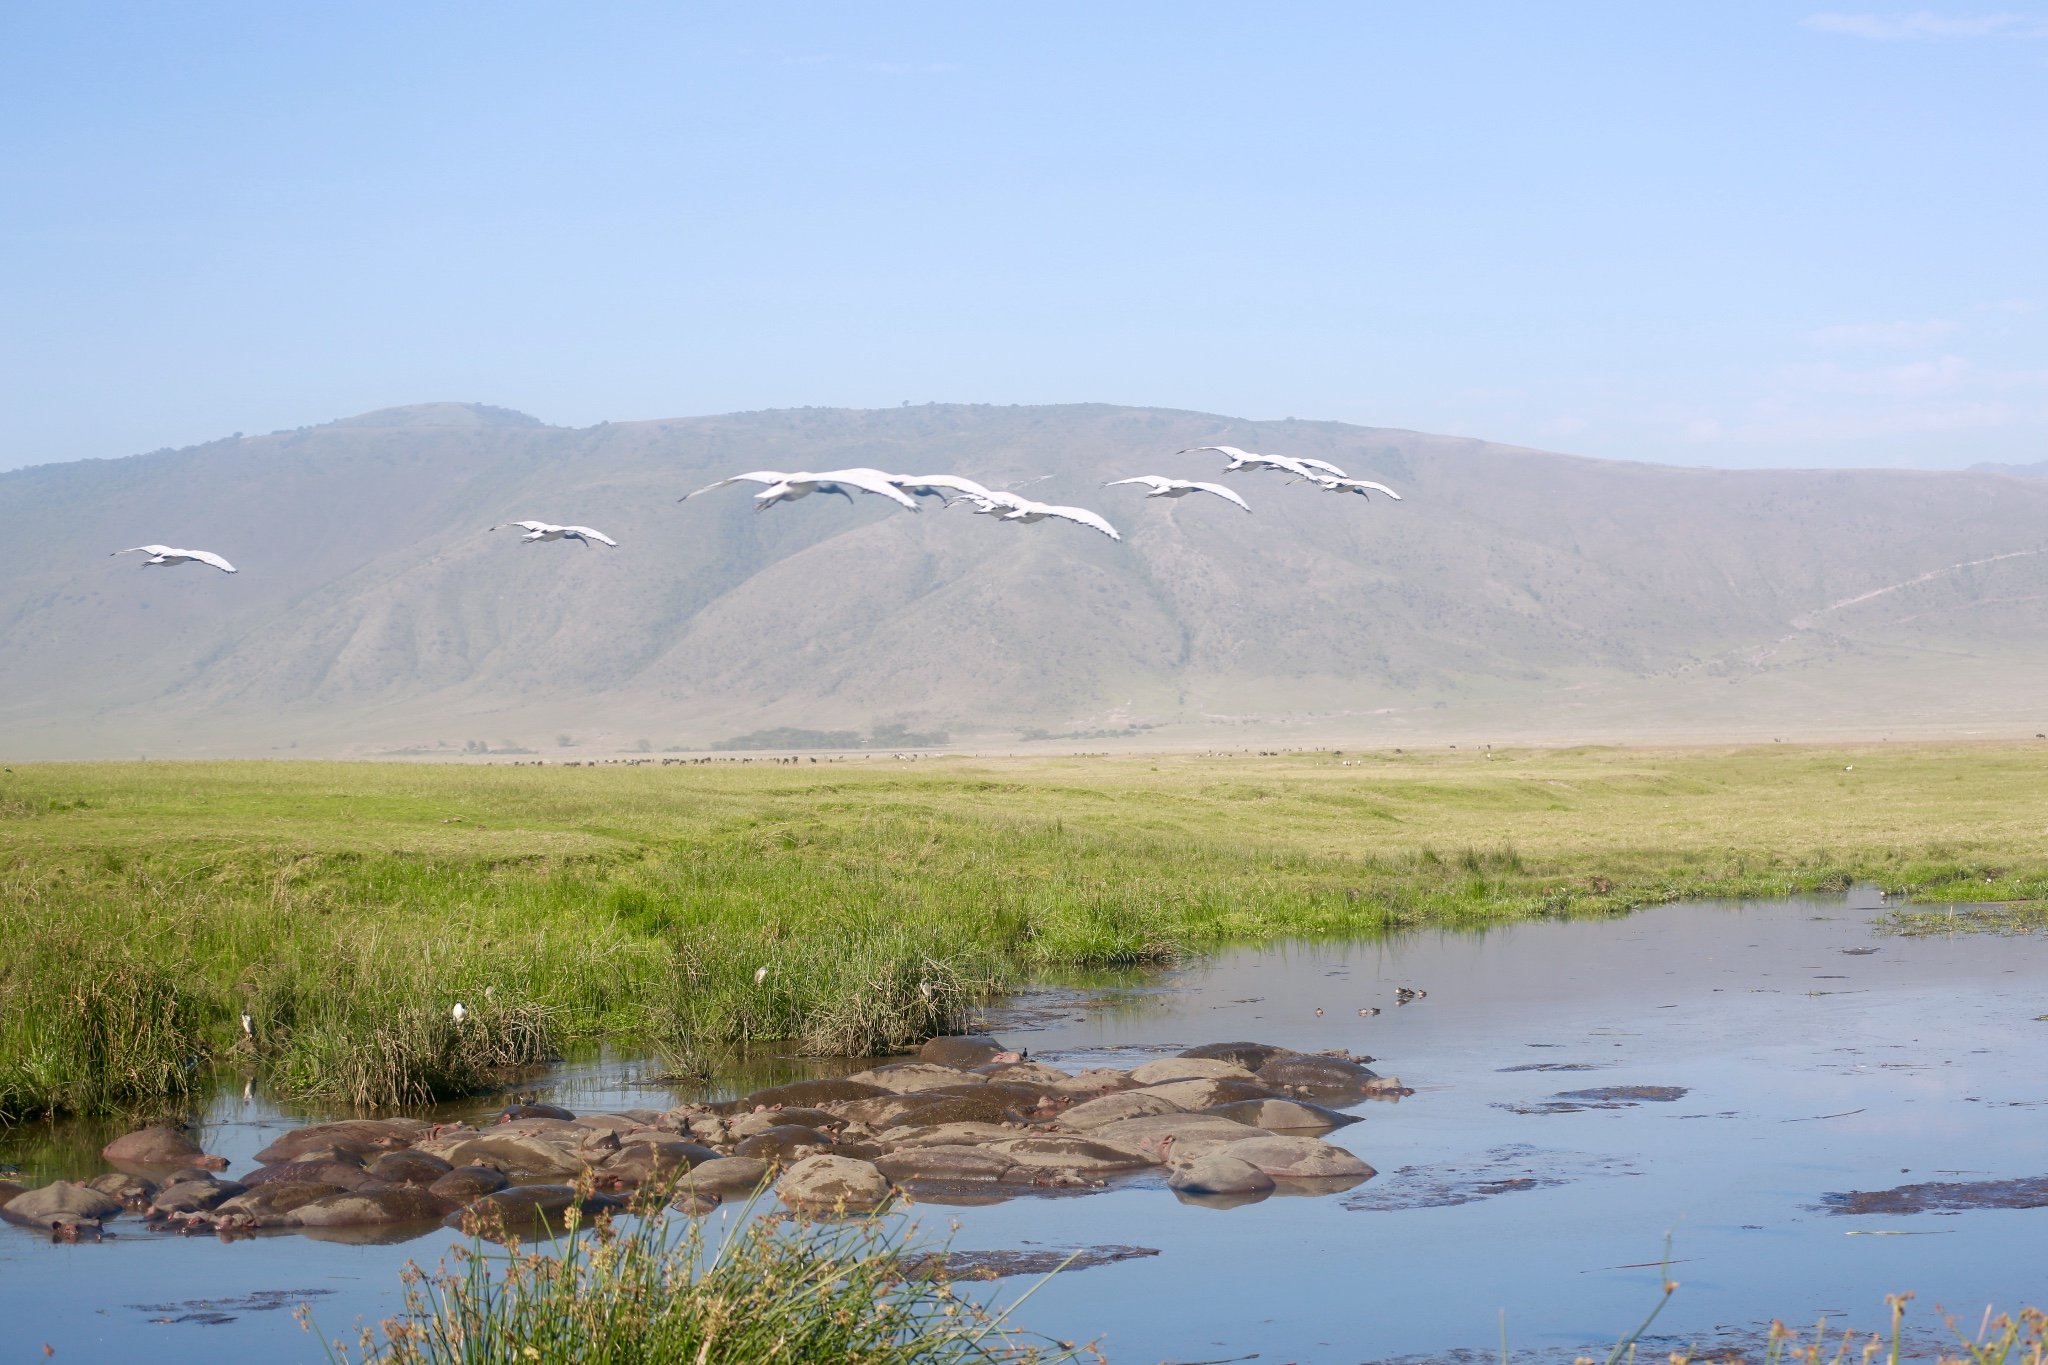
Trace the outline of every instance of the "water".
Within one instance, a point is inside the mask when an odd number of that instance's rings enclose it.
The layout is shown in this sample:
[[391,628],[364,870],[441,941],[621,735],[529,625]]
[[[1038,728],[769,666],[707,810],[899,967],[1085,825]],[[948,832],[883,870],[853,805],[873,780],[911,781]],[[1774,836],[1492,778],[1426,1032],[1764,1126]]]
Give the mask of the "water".
[[[2040,1265],[2048,1208],[1844,1217],[1818,1207],[1824,1193],[2048,1175],[2042,1112],[2048,1101],[2048,944],[2033,938],[1888,939],[1869,933],[1874,895],[1758,904],[1672,906],[1621,919],[1246,950],[1110,991],[1041,991],[991,1015],[991,1028],[1053,1064],[1129,1063],[1195,1043],[1240,1039],[1367,1052],[1417,1092],[1329,1135],[1382,1172],[1346,1194],[1213,1208],[1183,1202],[1150,1175],[1097,1195],[915,1211],[960,1250],[1138,1243],[1161,1254],[1067,1274],[1038,1292],[1022,1316],[1042,1332],[1099,1341],[1114,1361],[1349,1362],[1500,1350],[1501,1312],[1515,1353],[1567,1358],[1626,1332],[1657,1301],[1666,1233],[1680,1290],[1653,1329],[1658,1348],[1751,1338],[1774,1318],[1881,1324],[1885,1292],[1916,1290],[1914,1320],[1932,1326],[1937,1301],[1973,1325],[1984,1306],[2048,1301]],[[329,1334],[391,1313],[405,1260],[432,1261],[453,1238],[440,1232],[400,1246],[352,1246],[287,1235],[231,1243],[147,1236],[122,1219],[123,1237],[102,1245],[54,1246],[20,1229],[0,1228],[0,1313],[9,1340],[88,1360],[146,1349],[155,1361],[322,1358],[288,1313],[307,1293]],[[600,1058],[565,1069],[539,1091],[579,1111],[676,1102],[643,1061]],[[231,1092],[211,1106],[205,1143],[247,1169],[249,1155],[297,1117]],[[1683,1088],[1683,1098],[1598,1107],[1553,1096],[1614,1085]],[[80,1148],[19,1135],[0,1158],[59,1174]],[[817,1068],[770,1060],[727,1093]],[[1398,1006],[1398,986],[1423,988],[1428,997]]]

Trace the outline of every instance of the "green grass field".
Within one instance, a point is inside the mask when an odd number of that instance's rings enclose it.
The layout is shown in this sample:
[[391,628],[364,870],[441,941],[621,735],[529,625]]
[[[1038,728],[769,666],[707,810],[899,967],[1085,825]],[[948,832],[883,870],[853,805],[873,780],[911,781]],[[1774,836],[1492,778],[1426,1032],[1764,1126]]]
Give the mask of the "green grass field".
[[17,765],[0,778],[0,1114],[109,1110],[173,1104],[215,1064],[253,1065],[286,1090],[369,1105],[417,1100],[472,1088],[494,1067],[598,1036],[685,1056],[745,1038],[785,1038],[821,1053],[882,1051],[946,1026],[987,993],[1047,967],[1142,961],[1249,939],[1370,933],[1404,925],[1605,913],[1672,898],[1771,895],[1869,880],[1928,899],[2039,900],[2048,894],[2048,743],[2016,744],[1191,756],[578,767],[275,763]]

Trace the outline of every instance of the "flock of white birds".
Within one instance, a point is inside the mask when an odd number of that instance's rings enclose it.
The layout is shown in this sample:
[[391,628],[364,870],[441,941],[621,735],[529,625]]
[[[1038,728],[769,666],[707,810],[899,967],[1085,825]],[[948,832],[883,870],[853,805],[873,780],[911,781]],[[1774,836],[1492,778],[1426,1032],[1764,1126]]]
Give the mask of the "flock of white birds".
[[[1122,536],[1103,516],[1089,509],[1042,503],[955,475],[897,475],[870,468],[853,468],[822,472],[753,471],[732,476],[685,495],[679,502],[740,482],[765,485],[753,496],[757,512],[820,492],[852,499],[853,492],[885,497],[913,511],[920,510],[918,498],[938,497],[944,507],[968,503],[973,513],[1023,525],[1053,519],[1078,523],[1120,542]],[[1399,501],[1400,495],[1381,483],[1352,478],[1335,465],[1316,459],[1250,453],[1231,446],[1200,446],[1181,450],[1179,454],[1214,452],[1228,457],[1224,473],[1246,470],[1277,471],[1294,476],[1289,483],[1312,483],[1324,491],[1369,496],[1374,491]],[[1110,481],[1104,487],[1144,485],[1147,498],[1181,498],[1197,492],[1218,496],[1248,513],[1253,510],[1235,490],[1220,484],[1148,474]],[[509,526],[524,530],[521,543],[567,540],[617,547],[618,541],[590,527],[523,520],[489,528],[493,531]],[[238,570],[218,553],[151,544],[113,553],[145,553],[144,567],[203,562],[232,575]]]

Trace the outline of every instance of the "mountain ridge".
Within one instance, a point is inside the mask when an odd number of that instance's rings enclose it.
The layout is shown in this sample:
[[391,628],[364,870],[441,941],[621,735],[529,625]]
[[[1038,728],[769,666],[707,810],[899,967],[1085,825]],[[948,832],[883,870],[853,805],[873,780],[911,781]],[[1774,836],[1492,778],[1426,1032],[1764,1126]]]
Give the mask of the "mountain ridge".
[[[1500,735],[1747,734],[1784,727],[2037,727],[2022,673],[2048,656],[2048,486],[1994,473],[1692,470],[1574,456],[1404,430],[1097,404],[774,410],[563,428],[486,404],[418,404],[269,436],[0,474],[25,544],[0,577],[0,740],[14,757],[130,752],[357,752],[477,739],[552,748],[555,736],[700,747],[760,730],[945,730],[970,743],[1015,743],[1024,732],[1098,733],[1142,720],[1149,743],[1196,743],[1250,732],[1368,739],[1488,728]],[[813,497],[756,515],[738,486],[675,505],[682,493],[744,468],[953,472],[1101,511],[1125,533],[1122,545],[1062,522],[1017,527],[934,507],[913,515],[873,498]],[[1275,473],[1228,475],[1256,515],[1206,497],[1169,501],[1099,484],[1140,472],[1218,480],[1221,457],[1173,454],[1206,443],[1315,456],[1397,487],[1404,502],[1329,495]],[[221,550],[242,574],[136,570],[105,551],[152,540]],[[485,527],[522,517],[595,525],[623,546],[527,545]]]

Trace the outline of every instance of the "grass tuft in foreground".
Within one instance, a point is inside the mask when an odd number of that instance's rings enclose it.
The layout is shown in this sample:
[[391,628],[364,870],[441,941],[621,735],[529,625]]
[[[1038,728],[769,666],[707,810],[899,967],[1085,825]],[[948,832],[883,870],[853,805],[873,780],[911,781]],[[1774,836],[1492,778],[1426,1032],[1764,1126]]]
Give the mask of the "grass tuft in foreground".
[[[646,1216],[617,1222],[603,1218],[583,1237],[573,1226],[553,1244],[495,1252],[476,1246],[455,1251],[456,1265],[431,1274],[408,1265],[403,1313],[360,1336],[358,1357],[368,1365],[801,1365],[1056,1365],[1080,1354],[1070,1346],[1033,1343],[1008,1325],[1008,1309],[996,1313],[961,1292],[913,1244],[901,1220],[884,1216],[812,1223],[743,1209],[717,1241],[706,1232],[707,1220],[670,1215],[657,1204]],[[336,1340],[330,1358],[349,1359],[348,1344]]]

